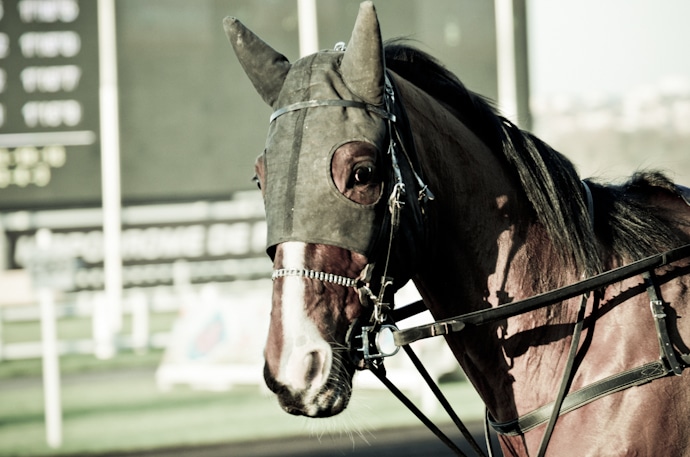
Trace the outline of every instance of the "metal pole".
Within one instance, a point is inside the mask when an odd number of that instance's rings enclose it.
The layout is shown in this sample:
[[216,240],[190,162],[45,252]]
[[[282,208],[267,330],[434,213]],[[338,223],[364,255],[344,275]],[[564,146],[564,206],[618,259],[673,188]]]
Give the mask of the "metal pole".
[[[38,295],[40,307],[41,323],[43,385],[44,389],[44,412],[46,431],[46,440],[49,447],[54,448],[60,447],[62,443],[62,422],[61,389],[56,321],[54,290],[50,287],[43,285],[38,289]],[[47,229],[41,229],[36,233],[37,249],[47,252],[51,248],[52,236],[51,231]]]
[[319,50],[318,41],[318,30],[317,19],[316,0],[297,0],[298,13],[299,33],[300,57],[315,53]]
[[122,269],[121,246],[121,206],[119,123],[115,10],[115,0],[98,0],[98,31],[99,53],[101,161],[104,250],[104,285],[107,308],[111,315],[113,326],[113,333],[119,332],[122,325]]
[[529,25],[527,21],[527,0],[514,0],[514,29],[515,51],[516,88],[519,126],[525,130],[532,130],[532,118],[529,101],[530,97],[529,70],[528,35],[527,31]]
[[529,82],[528,73],[526,0],[494,0],[495,9],[497,56],[498,102],[501,112],[509,119],[523,129],[531,129],[531,117],[529,107]]
[[497,51],[498,104],[501,111],[507,118],[516,123],[518,111],[516,71],[513,8],[513,0],[495,0],[496,35]]

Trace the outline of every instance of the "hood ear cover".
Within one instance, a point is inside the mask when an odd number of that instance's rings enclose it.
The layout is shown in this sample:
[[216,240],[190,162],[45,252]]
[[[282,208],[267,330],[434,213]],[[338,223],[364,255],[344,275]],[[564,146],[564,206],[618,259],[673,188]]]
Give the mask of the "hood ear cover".
[[[343,80],[353,93],[369,104],[380,105],[383,101],[384,75],[385,71],[382,42],[379,23],[373,3],[368,1],[361,4],[350,41],[344,54],[340,68]],[[291,65],[285,56],[276,51],[234,17],[226,17],[223,22],[225,32],[245,72],[257,91],[268,105],[276,109],[275,104]]]

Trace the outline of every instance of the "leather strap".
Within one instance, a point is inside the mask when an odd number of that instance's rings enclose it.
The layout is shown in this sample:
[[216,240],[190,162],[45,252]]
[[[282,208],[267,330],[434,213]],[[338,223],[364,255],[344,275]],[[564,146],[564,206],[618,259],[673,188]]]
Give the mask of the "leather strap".
[[364,109],[381,117],[395,122],[396,118],[395,115],[384,109],[377,106],[361,102],[351,100],[335,99],[330,100],[311,100],[294,103],[280,108],[273,112],[268,122],[271,123],[280,116],[289,112],[309,108],[328,106],[335,106],[339,107]]
[[589,294],[583,294],[580,307],[574,328],[568,357],[566,365],[556,398],[552,404],[551,411],[545,432],[543,436],[538,450],[537,457],[544,457],[554,429],[559,417],[562,413],[563,402],[571,385],[575,369],[575,361],[584,324],[586,308]]
[[[563,414],[572,411],[608,394],[646,383],[658,378],[668,376],[672,374],[680,376],[687,365],[683,366],[679,360],[669,337],[664,306],[653,271],[646,271],[642,273],[650,300],[650,308],[654,321],[660,349],[660,360],[611,376],[568,395],[563,401],[558,414]],[[512,421],[501,423],[491,422],[492,427],[499,433],[510,435],[518,435],[544,423],[555,415],[554,404],[559,405],[556,401]]]
[[[690,257],[690,243],[680,247],[636,261],[632,263],[591,277],[573,284],[525,299],[517,301],[497,307],[485,309],[428,324],[401,330],[395,333],[396,342],[400,341],[406,344],[422,339],[434,336],[447,334],[453,331],[460,331],[467,325],[481,325],[498,321],[557,303],[600,288],[688,257]],[[402,309],[411,307],[416,310],[421,308],[416,301]]]
[[642,274],[647,286],[647,291],[650,298],[650,308],[654,321],[658,340],[660,347],[660,358],[667,363],[673,373],[679,376],[682,374],[683,368],[677,357],[668,333],[663,299],[661,299],[655,279],[655,275],[653,271],[649,271]]
[[[608,377],[574,392],[565,397],[561,409],[561,415],[570,412],[607,395],[632,387],[641,385],[662,377],[668,376],[672,372],[659,360]],[[521,435],[547,422],[550,417],[554,404],[550,403],[516,419],[505,422],[496,422],[492,417],[488,418],[491,427],[498,433],[509,436]]]
[[369,366],[370,371],[388,388],[391,393],[397,397],[400,402],[404,405],[432,432],[458,457],[467,457],[465,453],[437,426],[429,419],[423,413],[410,399],[387,378],[385,368],[381,365]]
[[451,320],[449,321],[442,321],[426,325],[415,327],[409,329],[396,331],[393,333],[394,341],[397,346],[402,346],[407,345],[415,341],[431,337],[446,335],[454,332],[458,332],[464,329],[466,325],[462,320]]

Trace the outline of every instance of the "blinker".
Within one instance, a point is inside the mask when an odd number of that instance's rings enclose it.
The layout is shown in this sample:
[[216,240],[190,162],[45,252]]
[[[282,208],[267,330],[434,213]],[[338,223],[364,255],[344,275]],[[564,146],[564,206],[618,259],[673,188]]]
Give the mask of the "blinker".
[[269,249],[283,242],[292,241],[336,246],[369,257],[373,254],[385,216],[385,208],[380,204],[363,205],[350,200],[337,189],[331,173],[333,156],[339,147],[350,142],[364,142],[373,145],[379,153],[379,160],[385,160],[390,136],[387,123],[395,118],[384,105],[378,106],[366,102],[353,93],[339,75],[339,64],[343,53],[333,52],[321,52],[295,62],[288,73],[276,104],[279,108],[272,115],[266,144],[265,163],[265,204],[268,232],[267,244]]

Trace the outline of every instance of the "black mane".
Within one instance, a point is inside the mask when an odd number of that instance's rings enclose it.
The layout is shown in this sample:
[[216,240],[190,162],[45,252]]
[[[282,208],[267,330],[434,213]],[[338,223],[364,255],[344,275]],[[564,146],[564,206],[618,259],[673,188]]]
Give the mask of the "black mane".
[[671,221],[671,217],[652,205],[646,205],[641,195],[653,187],[674,191],[674,184],[660,173],[638,173],[626,184],[619,186],[608,186],[587,180],[595,201],[594,229],[591,224],[582,182],[572,162],[533,135],[520,129],[499,114],[487,99],[467,89],[457,77],[431,56],[398,40],[385,43],[386,66],[446,106],[495,153],[506,161],[529,201],[539,222],[544,226],[564,261],[584,272],[595,273],[605,268],[605,258],[611,255],[622,258],[638,259],[683,243],[684,237]]

